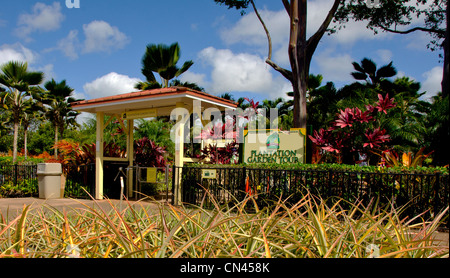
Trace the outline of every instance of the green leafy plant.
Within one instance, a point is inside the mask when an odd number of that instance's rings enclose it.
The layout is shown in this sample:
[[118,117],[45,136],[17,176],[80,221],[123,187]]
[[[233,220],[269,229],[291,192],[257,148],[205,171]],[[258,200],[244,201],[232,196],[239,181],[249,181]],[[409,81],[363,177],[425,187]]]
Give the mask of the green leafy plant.
[[402,166],[407,167],[420,167],[425,160],[433,153],[433,151],[427,154],[424,154],[425,146],[418,151],[418,152],[414,154],[411,152],[404,152],[400,158],[397,152],[393,150],[377,151],[379,152],[373,151],[371,152],[375,154],[382,158],[381,163],[386,166],[391,167],[395,166],[396,167]]

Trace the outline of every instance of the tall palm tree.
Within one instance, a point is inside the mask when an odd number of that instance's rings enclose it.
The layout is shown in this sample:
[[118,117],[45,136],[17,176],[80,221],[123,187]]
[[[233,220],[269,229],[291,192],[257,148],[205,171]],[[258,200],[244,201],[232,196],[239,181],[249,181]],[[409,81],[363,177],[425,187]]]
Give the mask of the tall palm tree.
[[42,115],[43,109],[42,105],[39,101],[35,99],[29,98],[24,103],[24,112],[22,115],[21,124],[23,128],[24,132],[24,155],[25,161],[27,158],[27,150],[28,134],[28,130],[30,126],[34,123],[39,121],[42,120]]
[[13,164],[17,161],[18,134],[20,121],[23,113],[24,103],[28,98],[39,92],[40,88],[36,86],[42,82],[44,78],[44,74],[41,72],[29,72],[27,62],[10,61],[0,67],[1,72],[0,75],[0,84],[5,87],[4,91],[0,93],[0,98],[5,109],[10,110],[14,133],[13,140]]
[[169,81],[185,72],[193,65],[193,61],[186,61],[181,68],[176,67],[180,57],[180,48],[178,43],[174,43],[169,46],[162,44],[151,44],[147,45],[145,54],[142,59],[142,73],[146,78],[146,82],[138,82],[135,87],[138,89],[146,88],[147,89],[158,87],[158,83],[156,80],[154,73],[158,73],[161,79],[162,87],[169,87]]
[[[50,81],[46,82],[44,86],[47,91],[45,93],[43,97],[43,103],[47,105],[46,110],[46,116],[49,121],[51,121],[55,129],[55,135],[54,139],[55,145],[58,141],[58,136],[62,138],[66,126],[72,125],[73,126],[78,126],[76,118],[80,113],[76,111],[72,110],[70,103],[74,101],[79,101],[72,97],[72,92],[75,90],[66,84],[66,79],[58,83],[53,79]],[[55,149],[55,160],[57,157],[57,149]]]

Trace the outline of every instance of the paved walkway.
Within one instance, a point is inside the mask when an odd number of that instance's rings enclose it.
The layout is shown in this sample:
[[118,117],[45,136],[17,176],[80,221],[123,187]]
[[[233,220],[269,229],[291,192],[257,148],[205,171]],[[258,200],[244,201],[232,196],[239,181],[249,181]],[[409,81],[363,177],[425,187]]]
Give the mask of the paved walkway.
[[123,209],[130,205],[137,209],[141,209],[141,208],[157,210],[161,202],[159,201],[152,201],[152,202],[144,200],[138,201],[129,201],[123,200],[121,204],[119,200],[98,200],[76,199],[63,198],[59,199],[43,199],[28,197],[30,198],[0,198],[0,215],[6,216],[7,214],[11,218],[15,217],[23,211],[24,206],[31,205],[31,208],[37,208],[42,206],[47,207],[51,207],[61,211],[64,209],[69,212],[71,210],[83,208],[100,208],[107,212],[115,208],[120,208],[120,204]]

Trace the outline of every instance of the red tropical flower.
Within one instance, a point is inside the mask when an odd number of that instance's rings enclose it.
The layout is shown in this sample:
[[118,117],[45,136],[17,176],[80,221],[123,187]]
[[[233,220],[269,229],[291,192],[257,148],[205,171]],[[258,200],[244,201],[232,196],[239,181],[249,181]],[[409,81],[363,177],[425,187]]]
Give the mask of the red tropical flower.
[[381,130],[379,129],[381,128],[376,128],[372,133],[366,132],[365,135],[368,140],[368,142],[364,143],[363,147],[367,147],[368,146],[371,148],[375,147],[373,146],[380,147],[379,143],[380,144],[386,142],[390,140],[390,136],[387,134],[385,129]]
[[337,118],[335,122],[335,125],[339,127],[343,128],[347,126],[351,127],[354,121],[354,114],[352,109],[348,108],[347,107],[344,111],[342,110],[337,114]]
[[393,108],[397,105],[396,104],[394,101],[394,97],[390,99],[388,94],[386,94],[385,98],[380,94],[378,94],[379,101],[376,104],[375,108],[378,109],[379,112],[384,112],[386,115],[388,109]]

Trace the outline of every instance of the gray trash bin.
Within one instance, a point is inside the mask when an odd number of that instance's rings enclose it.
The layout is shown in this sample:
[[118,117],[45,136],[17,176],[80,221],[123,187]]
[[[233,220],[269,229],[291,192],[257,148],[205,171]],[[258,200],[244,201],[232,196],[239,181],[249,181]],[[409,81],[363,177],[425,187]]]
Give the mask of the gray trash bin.
[[61,198],[61,185],[62,167],[60,163],[41,163],[37,165],[37,171],[39,191],[39,198],[44,199],[54,199]]

